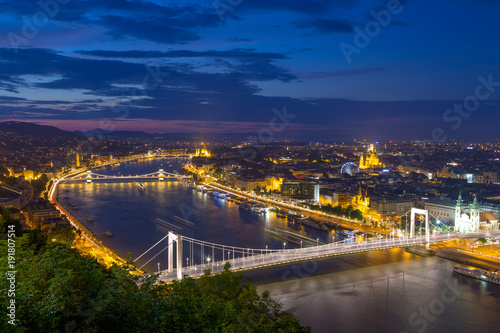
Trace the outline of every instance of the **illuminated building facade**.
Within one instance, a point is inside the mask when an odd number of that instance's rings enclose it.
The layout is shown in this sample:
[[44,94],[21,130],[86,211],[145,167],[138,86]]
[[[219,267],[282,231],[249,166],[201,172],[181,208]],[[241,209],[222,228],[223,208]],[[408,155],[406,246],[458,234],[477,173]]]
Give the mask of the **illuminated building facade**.
[[370,199],[368,196],[368,190],[367,188],[363,194],[363,192],[361,188],[361,186],[359,186],[358,194],[352,198],[352,207],[355,209],[359,209],[363,214],[364,215],[368,214],[370,211]]
[[360,157],[359,169],[383,168],[385,166],[379,160],[379,158],[377,154],[376,149],[374,145],[371,145],[366,154],[362,154]]
[[195,155],[198,157],[211,157],[211,152],[207,149],[205,145],[204,145],[202,149],[196,149],[196,151]]
[[484,212],[480,212],[480,207],[477,200],[477,197],[474,197],[474,201],[468,210],[466,211],[465,207],[462,200],[461,194],[460,194],[457,201],[455,209],[455,230],[461,232],[467,232],[487,230],[498,230],[498,219],[492,211]]
[[293,198],[307,199],[312,200],[316,202],[319,202],[320,195],[319,190],[319,184],[313,181],[291,180],[287,180],[285,179],[281,185],[281,195]]

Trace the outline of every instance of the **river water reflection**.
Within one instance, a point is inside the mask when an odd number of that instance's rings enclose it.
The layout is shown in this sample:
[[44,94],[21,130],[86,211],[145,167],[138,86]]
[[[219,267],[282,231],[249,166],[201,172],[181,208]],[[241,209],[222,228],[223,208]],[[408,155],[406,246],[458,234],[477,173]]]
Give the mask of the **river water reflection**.
[[[334,232],[323,232],[310,227],[297,225],[277,216],[272,212],[260,215],[253,212],[240,209],[236,203],[214,197],[197,191],[180,181],[170,181],[160,182],[156,181],[144,182],[146,188],[143,192],[137,187],[137,182],[103,182],[95,181],[90,184],[82,182],[66,183],[60,186],[58,199],[62,205],[73,204],[78,210],[70,210],[81,222],[101,239],[104,244],[123,257],[127,257],[129,252],[135,259],[169,232],[167,228],[157,221],[164,221],[173,226],[172,231],[178,234],[207,242],[252,249],[283,249],[283,241],[272,236],[266,229],[271,230],[278,229],[296,232],[311,239],[313,243],[323,243],[330,242],[336,237]],[[140,175],[155,172],[162,168],[167,172],[181,171],[181,167],[186,163],[187,158],[163,158],[128,162],[120,165],[96,170],[94,172],[107,175]],[[156,271],[158,262],[162,268],[166,268],[166,256],[164,252],[143,268],[149,271]],[[166,240],[138,262],[139,266],[167,245]],[[195,223],[193,228],[177,222],[173,216],[177,216]],[[287,242],[285,248],[300,247],[300,244]],[[195,255],[195,264],[201,261],[200,252]],[[114,235],[109,238],[104,235],[107,230]]]
[[314,332],[498,332],[500,323],[500,286],[459,275],[453,272],[454,263],[435,257],[422,257],[405,252],[403,248],[354,254],[255,271],[251,273],[253,279],[259,286],[259,291],[269,290],[272,297],[281,302],[286,310],[295,314],[301,319],[303,324],[311,326]]

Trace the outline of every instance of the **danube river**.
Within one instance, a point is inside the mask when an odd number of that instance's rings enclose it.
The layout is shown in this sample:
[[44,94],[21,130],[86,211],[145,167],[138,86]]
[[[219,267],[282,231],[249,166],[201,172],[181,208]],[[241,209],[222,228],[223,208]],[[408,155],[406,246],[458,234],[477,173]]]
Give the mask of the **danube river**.
[[[96,181],[90,184],[82,182],[62,183],[58,193],[58,201],[67,208],[69,202],[77,208],[68,210],[107,246],[123,258],[127,257],[129,252],[132,257],[136,258],[166,235],[169,231],[164,222],[174,226],[170,228],[174,233],[204,241],[231,246],[254,249],[283,249],[283,241],[274,237],[269,231],[282,230],[298,233],[311,239],[308,245],[304,242],[303,246],[332,242],[336,233],[320,231],[309,227],[301,227],[276,216],[273,212],[261,215],[240,209],[236,203],[221,199],[199,192],[180,181],[156,181],[144,182],[145,190],[141,191],[135,182],[102,182]],[[181,167],[187,162],[187,158],[164,158],[133,161],[111,167],[95,169],[96,173],[110,175],[140,175],[155,172],[162,168],[167,172],[176,171],[182,173]],[[164,252],[143,268],[147,271],[156,271],[159,263],[162,269],[166,269],[166,253]],[[166,240],[137,262],[139,267],[167,245]],[[177,222],[173,216],[177,216],[194,223],[195,227],[189,227]],[[286,242],[285,248],[300,247],[300,244]],[[108,231],[112,233],[114,237],[107,237],[103,234]],[[195,264],[199,264],[201,260],[198,252]]]
[[[498,332],[500,305],[500,287],[453,273],[453,263],[436,257],[422,257],[407,253],[402,249],[390,249],[285,265],[248,272],[258,286],[259,291],[269,290],[272,297],[280,301],[284,309],[297,315],[304,324],[311,326],[315,332]],[[97,236],[109,247],[124,258],[129,252],[135,258],[165,236],[168,230],[154,221],[160,219],[177,226],[176,233],[204,241],[249,248],[283,248],[283,241],[273,237],[266,229],[279,229],[297,232],[320,242],[331,242],[336,235],[305,227],[296,226],[276,217],[274,213],[259,215],[239,209],[236,204],[200,193],[180,182],[147,182],[145,191],[140,191],[135,183],[95,183],[62,183],[59,192],[60,203],[70,202],[79,209],[70,211],[93,232],[99,234],[109,230],[114,237]],[[131,162],[95,171],[102,174],[116,175],[145,174],[157,171],[160,167],[168,171],[178,170],[188,159],[170,159],[166,158]],[[164,252],[144,268],[148,271],[155,271],[159,262],[162,269],[166,267],[166,256]],[[175,223],[174,215],[187,219],[196,225],[191,228]],[[166,243],[158,247],[154,254],[165,247]],[[286,248],[300,245],[286,244]],[[89,217],[94,222],[86,222]]]
[[353,254],[333,258],[309,261],[254,271],[250,274],[260,293],[267,289],[272,297],[283,304],[283,309],[297,315],[303,324],[311,326],[314,332],[461,332],[488,333],[498,332],[500,323],[500,286],[456,274],[453,270],[454,263],[437,257],[423,257],[407,253],[402,248]]

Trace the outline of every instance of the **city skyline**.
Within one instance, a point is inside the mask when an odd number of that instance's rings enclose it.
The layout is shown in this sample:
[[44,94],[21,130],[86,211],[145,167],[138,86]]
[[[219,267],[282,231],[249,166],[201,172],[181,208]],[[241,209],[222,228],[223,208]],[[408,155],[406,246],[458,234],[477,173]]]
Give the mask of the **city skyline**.
[[494,138],[498,116],[500,73],[497,61],[500,49],[493,41],[500,25],[496,18],[499,12],[498,1],[356,1],[311,1],[306,4],[299,1],[185,1],[180,4],[173,1],[87,1],[71,2],[59,0],[42,2],[34,5],[24,1],[2,1],[1,74],[0,79],[0,113],[4,121],[10,118],[73,130],[142,130],[152,133],[240,133],[257,132],[269,127],[278,114],[289,114],[275,124],[282,134],[316,134],[339,139],[365,138],[371,141],[390,139],[427,139],[437,141],[447,138],[485,140]]

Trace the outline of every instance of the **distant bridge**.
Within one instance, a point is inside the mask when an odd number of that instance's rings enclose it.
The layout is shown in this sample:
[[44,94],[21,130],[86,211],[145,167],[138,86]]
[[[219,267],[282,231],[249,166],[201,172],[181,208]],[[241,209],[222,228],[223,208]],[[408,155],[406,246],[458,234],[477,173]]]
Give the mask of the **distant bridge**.
[[407,237],[370,240],[354,243],[352,239],[313,247],[286,249],[286,242],[283,250],[257,249],[243,248],[211,243],[177,235],[171,232],[136,259],[136,262],[167,238],[168,245],[138,268],[141,268],[153,260],[164,251],[168,249],[168,268],[160,272],[160,280],[169,281],[176,279],[181,280],[183,276],[198,277],[204,274],[205,270],[210,269],[212,273],[221,272],[226,262],[230,263],[233,270],[248,270],[294,262],[353,253],[387,249],[434,243],[460,238],[500,237],[500,231],[490,231],[488,232],[439,234],[432,236]]
[[185,153],[157,153],[159,154],[155,154],[154,157],[189,157],[191,158],[197,155]]
[[100,182],[110,180],[114,181],[129,180],[153,181],[156,180],[163,181],[167,181],[172,180],[173,181],[185,179],[190,179],[192,176],[186,176],[174,173],[165,172],[163,169],[159,169],[159,171],[152,173],[140,175],[109,175],[99,174],[89,170],[85,172],[74,175],[74,176],[61,179],[61,181],[86,181],[87,183],[91,183],[96,180]]

